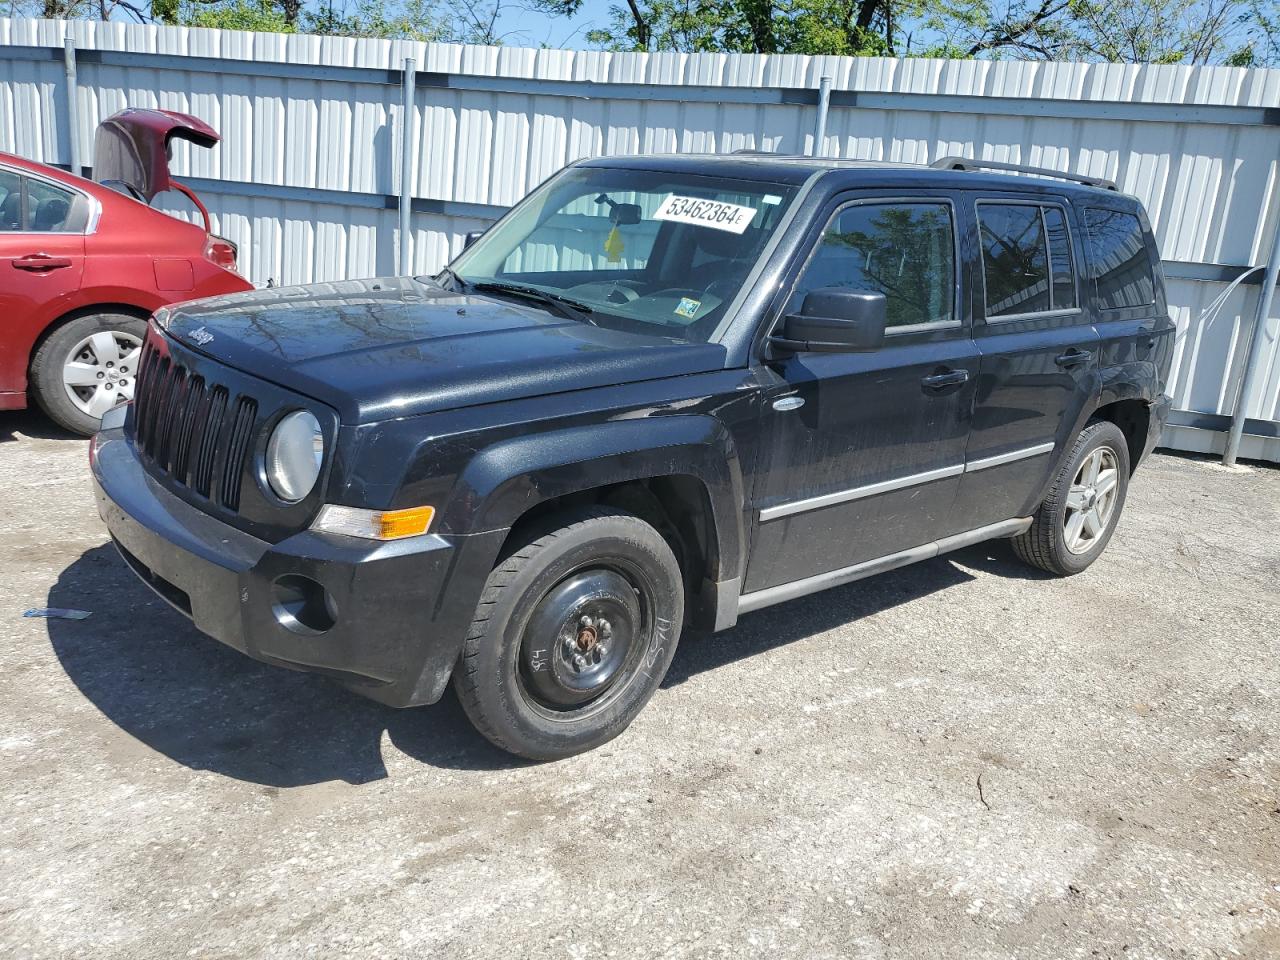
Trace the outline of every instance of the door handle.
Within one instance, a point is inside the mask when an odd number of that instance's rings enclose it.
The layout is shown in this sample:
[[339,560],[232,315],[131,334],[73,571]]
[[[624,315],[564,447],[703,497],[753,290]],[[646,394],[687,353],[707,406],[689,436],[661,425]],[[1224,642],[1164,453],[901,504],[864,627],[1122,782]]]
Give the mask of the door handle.
[[926,376],[921,381],[921,386],[927,390],[939,390],[949,386],[963,384],[969,380],[969,372],[965,369],[952,369]]
[[40,253],[18,258],[12,261],[12,266],[16,269],[36,272],[68,267],[72,265],[71,259],[64,257],[55,257]]
[[1062,367],[1070,367],[1084,363],[1091,359],[1093,353],[1074,348],[1054,358],[1055,363]]

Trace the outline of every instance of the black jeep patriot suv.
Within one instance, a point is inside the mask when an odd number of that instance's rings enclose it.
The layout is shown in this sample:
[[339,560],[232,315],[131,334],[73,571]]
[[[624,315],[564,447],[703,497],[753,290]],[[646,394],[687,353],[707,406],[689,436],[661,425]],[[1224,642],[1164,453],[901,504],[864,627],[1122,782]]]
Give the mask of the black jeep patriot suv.
[[1019,176],[968,169],[998,165],[949,160],[927,167],[765,156],[678,156],[599,159],[571,165],[535,190],[435,276],[273,288],[158,311],[149,327],[135,403],[107,419],[90,452],[100,510],[123,557],[144,581],[207,633],[259,660],[324,674],[389,705],[435,703],[451,678],[467,714],[490,741],[527,758],[558,758],[602,744],[626,727],[662,681],[683,629],[732,628],[739,615],[992,538],[1008,537],[1021,558],[1059,576],[1080,572],[1097,558],[1117,525],[1132,471],[1157,441],[1169,406],[1164,390],[1173,342],[1156,247],[1142,206],[1104,182],[1018,167]]

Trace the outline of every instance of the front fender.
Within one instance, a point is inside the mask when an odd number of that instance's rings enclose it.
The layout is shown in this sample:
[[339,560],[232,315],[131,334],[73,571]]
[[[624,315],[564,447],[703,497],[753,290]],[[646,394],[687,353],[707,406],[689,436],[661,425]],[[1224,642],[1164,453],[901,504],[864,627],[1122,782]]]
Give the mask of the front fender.
[[563,429],[501,441],[479,451],[460,474],[442,516],[441,529],[467,534],[509,529],[526,511],[548,500],[622,482],[672,476],[692,476],[702,484],[710,504],[719,565],[713,578],[726,581],[740,576],[744,541],[743,516],[744,488],[740,460],[730,433],[719,420],[704,414],[679,414],[619,420]]

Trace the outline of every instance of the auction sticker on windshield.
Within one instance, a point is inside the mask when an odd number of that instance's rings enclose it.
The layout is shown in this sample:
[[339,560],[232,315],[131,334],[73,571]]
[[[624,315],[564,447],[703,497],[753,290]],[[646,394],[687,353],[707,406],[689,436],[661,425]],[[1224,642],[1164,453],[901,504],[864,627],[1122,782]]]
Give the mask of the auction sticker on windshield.
[[654,215],[654,219],[692,224],[739,234],[743,233],[756,213],[755,208],[701,198],[669,195],[662,203]]

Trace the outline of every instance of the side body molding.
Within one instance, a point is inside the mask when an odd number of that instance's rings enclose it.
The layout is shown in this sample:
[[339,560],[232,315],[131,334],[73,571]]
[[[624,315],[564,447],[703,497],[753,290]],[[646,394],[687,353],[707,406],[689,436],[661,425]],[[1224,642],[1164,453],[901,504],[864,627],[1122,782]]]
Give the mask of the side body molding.
[[734,580],[741,575],[745,538],[742,506],[745,496],[741,464],[731,434],[717,418],[703,414],[675,414],[609,421],[501,441],[476,453],[458,478],[452,496],[443,513],[442,528],[463,533],[481,533],[508,529],[528,510],[546,500],[612,484],[659,477],[691,476],[703,485],[711,510],[715,551],[709,578],[718,582]]

